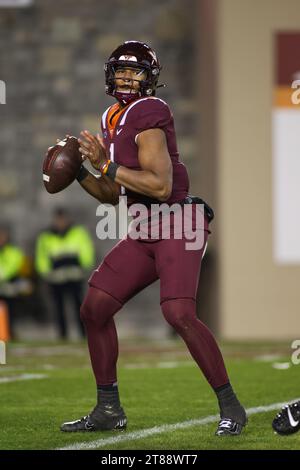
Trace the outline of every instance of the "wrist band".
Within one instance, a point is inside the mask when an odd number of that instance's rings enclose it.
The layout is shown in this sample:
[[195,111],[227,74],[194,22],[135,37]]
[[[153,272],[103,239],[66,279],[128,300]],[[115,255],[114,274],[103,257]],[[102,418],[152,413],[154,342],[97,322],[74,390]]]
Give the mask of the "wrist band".
[[111,161],[112,160],[107,160],[101,165],[99,169],[102,174],[107,176],[114,181],[116,176],[117,169],[121,166],[116,163]]
[[121,166],[114,162],[110,162],[110,163],[106,172],[106,176],[107,176],[114,181],[116,176],[117,169]]
[[78,173],[76,178],[79,183],[82,181],[88,176],[89,172],[85,167],[86,166],[82,165],[81,166]]

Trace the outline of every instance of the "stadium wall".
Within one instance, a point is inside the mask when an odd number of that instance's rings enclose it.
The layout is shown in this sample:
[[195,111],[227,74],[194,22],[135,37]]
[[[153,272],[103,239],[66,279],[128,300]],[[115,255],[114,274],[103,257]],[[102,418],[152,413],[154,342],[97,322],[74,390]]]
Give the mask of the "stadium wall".
[[[269,338],[299,338],[300,272],[299,264],[278,264],[274,256],[273,243],[274,238],[273,223],[274,206],[273,201],[272,114],[273,89],[275,76],[275,34],[282,31],[299,31],[300,19],[300,3],[295,0],[220,0],[217,18],[218,28],[218,106],[218,204],[219,226],[218,251],[220,266],[220,332],[224,338]],[[295,213],[293,217],[299,217],[299,213]],[[295,49],[292,54],[299,54]]]

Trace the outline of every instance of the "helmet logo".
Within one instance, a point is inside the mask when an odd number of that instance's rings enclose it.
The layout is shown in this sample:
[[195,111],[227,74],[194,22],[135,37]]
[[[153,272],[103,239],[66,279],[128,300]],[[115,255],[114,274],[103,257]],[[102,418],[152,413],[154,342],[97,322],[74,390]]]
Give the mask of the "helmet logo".
[[137,62],[138,62],[136,57],[131,55],[124,55],[120,56],[118,60],[128,61]]

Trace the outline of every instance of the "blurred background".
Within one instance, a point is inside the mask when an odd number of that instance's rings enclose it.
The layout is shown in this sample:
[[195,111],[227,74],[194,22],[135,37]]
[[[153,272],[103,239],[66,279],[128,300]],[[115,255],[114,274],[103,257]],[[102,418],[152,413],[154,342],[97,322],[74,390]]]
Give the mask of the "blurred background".
[[[76,182],[60,194],[50,195],[44,190],[41,167],[46,148],[67,133],[77,135],[83,128],[95,133],[99,130],[101,114],[113,101],[105,94],[103,64],[114,48],[125,40],[134,39],[147,42],[156,50],[163,67],[160,82],[168,84],[157,95],[168,102],[174,114],[180,154],[189,171],[192,193],[205,199],[214,207],[216,215],[199,285],[198,315],[220,337],[226,339],[293,339],[299,337],[300,273],[300,232],[299,209],[300,200],[298,140],[300,121],[300,107],[291,103],[292,83],[300,75],[300,3],[296,0],[133,0],[87,0],[80,2],[69,0],[0,0],[0,80],[6,84],[6,96],[0,103],[0,294],[13,313],[13,335],[19,339],[75,338],[82,335],[76,317],[76,281],[83,295],[88,275],[101,261],[114,242],[97,240],[95,233],[97,201],[88,196]],[[119,335],[125,337],[139,335],[151,338],[166,338],[170,332],[161,315],[159,304],[159,284],[156,283],[127,304],[117,317]],[[48,226],[77,241],[84,237],[91,250],[83,251],[76,275],[73,268],[65,293],[53,286],[46,255]],[[62,303],[67,296],[67,326],[63,324]],[[6,309],[1,303],[0,314]]]

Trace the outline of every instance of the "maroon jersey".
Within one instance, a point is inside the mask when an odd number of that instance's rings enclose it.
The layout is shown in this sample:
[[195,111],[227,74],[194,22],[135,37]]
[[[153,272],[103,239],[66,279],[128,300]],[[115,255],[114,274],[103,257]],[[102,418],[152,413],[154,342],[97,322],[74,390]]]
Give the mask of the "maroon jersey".
[[[169,107],[163,100],[153,97],[139,98],[120,111],[119,105],[115,104],[106,110],[103,115],[101,124],[104,141],[110,160],[128,168],[139,171],[141,169],[138,158],[138,147],[136,141],[138,134],[148,129],[159,128],[165,132],[169,154],[172,162],[173,172],[173,183],[171,197],[165,202],[169,205],[182,200],[188,195],[189,187],[189,179],[185,165],[179,159],[179,154],[177,149],[176,136],[174,125],[174,120]],[[125,188],[122,188],[121,194],[128,196],[128,205],[139,202],[145,204],[154,203],[158,203],[159,201],[139,193],[134,192]]]

